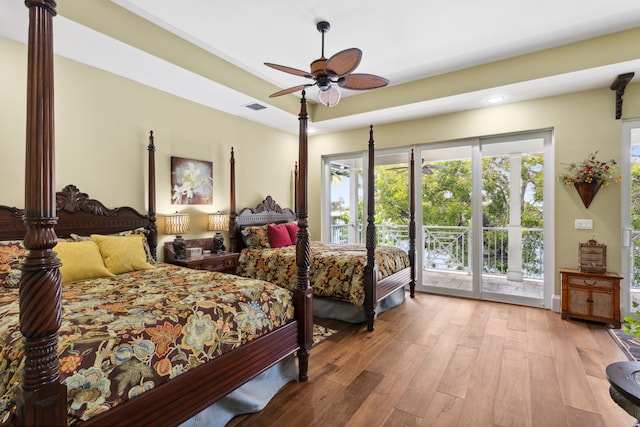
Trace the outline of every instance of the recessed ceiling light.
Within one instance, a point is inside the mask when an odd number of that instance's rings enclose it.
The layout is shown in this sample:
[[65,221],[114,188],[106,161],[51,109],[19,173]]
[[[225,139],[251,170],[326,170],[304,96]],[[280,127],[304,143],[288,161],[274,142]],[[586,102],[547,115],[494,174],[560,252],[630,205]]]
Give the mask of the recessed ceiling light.
[[486,102],[490,104],[495,104],[504,101],[505,97],[500,95],[496,95],[498,96],[493,96],[487,99]]

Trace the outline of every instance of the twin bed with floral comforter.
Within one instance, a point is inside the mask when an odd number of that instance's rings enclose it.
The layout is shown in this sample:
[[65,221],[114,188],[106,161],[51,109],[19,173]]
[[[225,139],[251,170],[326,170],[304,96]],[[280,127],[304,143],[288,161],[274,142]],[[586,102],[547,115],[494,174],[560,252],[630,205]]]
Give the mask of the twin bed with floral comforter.
[[[166,264],[158,264],[156,268],[131,272],[119,275],[65,284],[63,288],[63,313],[58,349],[62,381],[66,384],[70,404],[69,423],[87,419],[122,403],[228,351],[259,337],[291,320],[294,312],[291,292],[278,286],[262,281],[213,272],[197,271]],[[15,389],[20,380],[24,361],[23,338],[18,326],[18,289],[0,288],[0,412],[4,414],[13,407]]]
[[[358,308],[362,308],[364,301],[364,267],[366,263],[366,248],[362,245],[341,244],[312,241],[310,245],[310,267],[309,278],[315,295],[340,299],[347,301]],[[295,289],[296,279],[295,245],[276,248],[244,248],[240,254],[237,273],[241,276],[265,280],[288,289]],[[377,246],[375,252],[375,256],[379,281],[411,265],[407,252],[397,247],[385,246]]]

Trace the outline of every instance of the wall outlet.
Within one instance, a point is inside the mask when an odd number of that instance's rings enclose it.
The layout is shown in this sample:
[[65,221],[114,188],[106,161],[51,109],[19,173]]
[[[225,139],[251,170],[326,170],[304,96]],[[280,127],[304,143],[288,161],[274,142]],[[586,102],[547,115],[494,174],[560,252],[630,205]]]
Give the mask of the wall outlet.
[[575,229],[578,230],[589,230],[593,229],[593,221],[590,219],[575,219]]

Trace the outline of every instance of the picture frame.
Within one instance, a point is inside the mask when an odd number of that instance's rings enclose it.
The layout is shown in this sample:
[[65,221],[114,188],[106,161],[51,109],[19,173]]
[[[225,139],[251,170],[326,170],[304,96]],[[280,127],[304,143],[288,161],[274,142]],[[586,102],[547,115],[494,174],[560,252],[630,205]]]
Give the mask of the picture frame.
[[192,205],[213,204],[213,163],[209,161],[190,159],[171,156],[171,205]]

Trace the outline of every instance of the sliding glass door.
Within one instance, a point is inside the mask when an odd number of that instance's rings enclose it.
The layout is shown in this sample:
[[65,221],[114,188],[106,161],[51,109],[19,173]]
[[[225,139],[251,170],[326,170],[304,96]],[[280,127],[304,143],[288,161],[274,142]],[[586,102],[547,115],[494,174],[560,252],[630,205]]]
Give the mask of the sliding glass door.
[[[416,242],[417,290],[536,306],[550,307],[553,288],[553,269],[553,245],[544,245],[553,237],[553,184],[552,131],[541,131],[486,138],[479,138],[414,147],[415,157],[417,238]],[[356,154],[323,157],[323,240],[344,243],[362,243],[366,208],[366,152]],[[375,168],[375,219],[378,245],[396,245],[408,250],[409,190],[409,160],[412,147],[376,151]]]
[[545,255],[545,240],[551,236],[552,219],[550,214],[545,214],[545,203],[551,199],[552,177],[544,161],[551,157],[551,131],[470,140],[442,145],[424,146],[421,151],[421,193],[422,242],[418,259],[422,259],[421,290],[452,295],[530,305],[550,307],[553,283],[552,277],[545,277],[545,271],[552,271],[552,258]]

